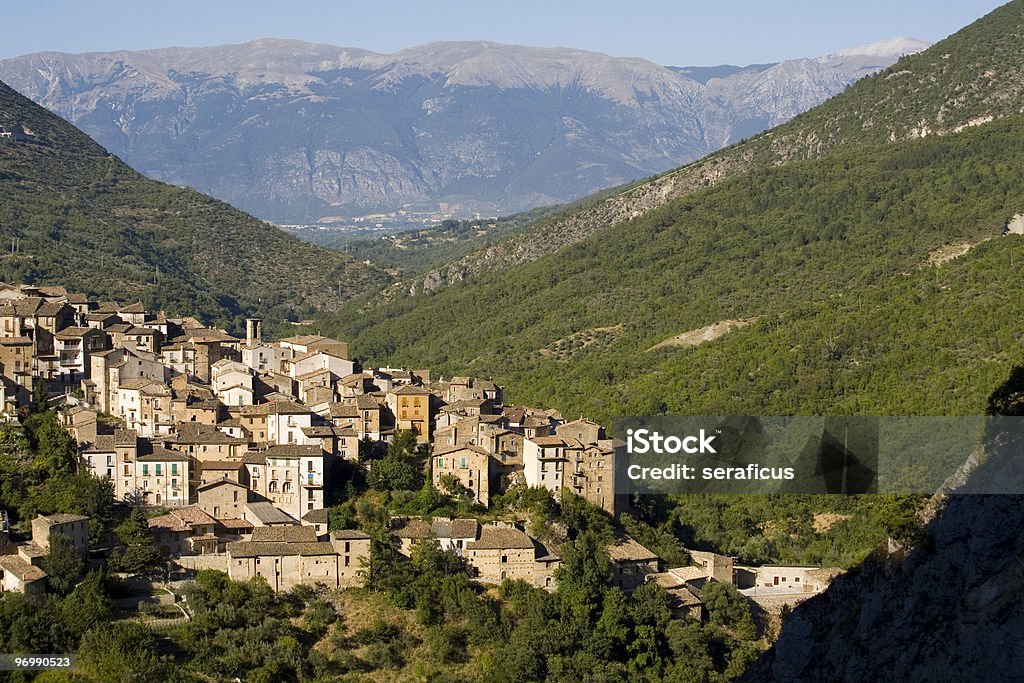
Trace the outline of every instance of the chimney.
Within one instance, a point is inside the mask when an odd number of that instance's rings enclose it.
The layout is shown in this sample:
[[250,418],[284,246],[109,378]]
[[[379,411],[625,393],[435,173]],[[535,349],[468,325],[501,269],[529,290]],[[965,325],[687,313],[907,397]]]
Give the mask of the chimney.
[[261,344],[261,333],[262,319],[258,318],[246,318],[246,346],[253,346]]

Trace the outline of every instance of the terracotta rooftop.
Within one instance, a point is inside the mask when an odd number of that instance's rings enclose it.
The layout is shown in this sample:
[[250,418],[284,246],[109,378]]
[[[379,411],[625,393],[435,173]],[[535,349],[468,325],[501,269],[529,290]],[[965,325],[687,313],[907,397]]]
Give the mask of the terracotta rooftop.
[[481,531],[479,540],[473,541],[466,544],[467,550],[501,549],[531,549],[535,547],[533,541],[525,532],[512,528],[484,526]]
[[30,582],[44,579],[48,576],[43,570],[25,560],[17,555],[5,555],[0,557],[0,566],[4,571],[15,575],[23,582]]
[[309,526],[276,526],[272,527],[265,526],[261,527],[254,527],[253,532],[252,541],[257,542],[263,541],[272,542],[301,543],[317,541],[317,535],[314,529]]
[[[328,542],[308,542],[304,543],[282,542],[239,541],[226,544],[226,549],[230,557],[237,558],[241,557],[286,556],[297,555],[301,556],[338,555],[332,544]],[[254,531],[262,527],[257,527]]]
[[652,552],[633,539],[628,537],[623,537],[607,548],[608,556],[614,561],[625,561],[646,562],[660,559]]

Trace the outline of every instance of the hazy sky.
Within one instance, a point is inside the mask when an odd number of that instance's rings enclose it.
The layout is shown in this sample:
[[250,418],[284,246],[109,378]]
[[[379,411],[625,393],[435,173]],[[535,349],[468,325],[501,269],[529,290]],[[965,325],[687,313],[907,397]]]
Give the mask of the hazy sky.
[[621,56],[640,56],[665,65],[744,64],[823,54],[847,47],[902,35],[935,42],[1002,4],[996,0],[703,0],[699,2],[659,0],[497,0],[364,0],[356,3],[346,0],[231,0],[54,0],[50,1],[9,3],[0,24],[0,58],[47,50],[77,52],[233,43],[264,37],[291,38],[388,52],[434,40],[488,40],[526,45],[575,47]]

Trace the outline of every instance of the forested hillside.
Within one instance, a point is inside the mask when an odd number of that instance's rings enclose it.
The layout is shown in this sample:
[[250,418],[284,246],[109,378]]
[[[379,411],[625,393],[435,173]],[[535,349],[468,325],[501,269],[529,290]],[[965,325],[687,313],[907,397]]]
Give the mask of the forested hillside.
[[302,314],[333,307],[384,279],[376,272],[341,254],[309,245],[234,208],[191,190],[168,186],[139,175],[72,126],[0,83],[0,127],[18,133],[0,140],[0,245],[0,281],[51,283],[110,299],[137,300],[172,313],[198,315],[228,323],[247,312]]
[[[950,136],[854,148],[814,160],[754,171],[675,201],[533,263],[423,296],[401,298],[386,307],[367,306],[324,319],[324,327],[352,339],[357,353],[373,359],[493,375],[509,383],[514,401],[553,403],[569,414],[584,412],[604,420],[613,415],[680,411],[693,414],[840,412],[907,414],[979,412],[988,391],[1018,355],[1019,279],[1014,277],[1024,245],[1017,236],[1000,237],[1006,219],[1024,209],[1024,181],[1016,171],[1024,162],[1024,118],[1012,117]],[[697,347],[654,346],[678,334],[724,320],[757,321]],[[965,256],[930,266],[948,245],[975,245]]]
[[482,248],[424,276],[423,280],[452,282],[529,262],[605,230],[609,225],[622,224],[701,189],[747,173],[796,161],[818,158],[865,145],[884,144],[953,133],[1021,112],[1024,89],[1024,61],[1018,48],[1024,35],[1024,4],[1016,0],[1001,7],[925,51],[905,57],[877,75],[856,82],[847,91],[773,129],[603,201],[597,205],[539,225],[503,243]]

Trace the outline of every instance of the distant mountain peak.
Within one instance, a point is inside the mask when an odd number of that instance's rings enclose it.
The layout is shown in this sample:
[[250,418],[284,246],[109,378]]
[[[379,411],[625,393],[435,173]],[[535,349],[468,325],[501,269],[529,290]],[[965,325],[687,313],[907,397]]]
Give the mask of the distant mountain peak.
[[843,57],[864,56],[895,59],[910,54],[921,52],[931,46],[929,42],[907,37],[899,37],[844,49],[824,56],[825,59],[832,57]]

